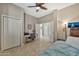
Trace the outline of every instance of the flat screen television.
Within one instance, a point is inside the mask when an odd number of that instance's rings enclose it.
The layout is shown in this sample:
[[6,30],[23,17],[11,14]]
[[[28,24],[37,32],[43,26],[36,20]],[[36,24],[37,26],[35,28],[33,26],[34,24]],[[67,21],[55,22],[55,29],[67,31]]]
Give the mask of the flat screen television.
[[75,28],[79,27],[79,22],[69,22],[68,24],[68,28]]

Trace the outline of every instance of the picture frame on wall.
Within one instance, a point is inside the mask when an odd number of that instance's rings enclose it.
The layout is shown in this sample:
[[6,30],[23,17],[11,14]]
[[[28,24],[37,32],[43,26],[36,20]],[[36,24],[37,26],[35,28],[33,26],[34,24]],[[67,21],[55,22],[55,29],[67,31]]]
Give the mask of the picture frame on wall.
[[30,31],[32,29],[32,25],[31,24],[27,24],[29,25],[27,26]]

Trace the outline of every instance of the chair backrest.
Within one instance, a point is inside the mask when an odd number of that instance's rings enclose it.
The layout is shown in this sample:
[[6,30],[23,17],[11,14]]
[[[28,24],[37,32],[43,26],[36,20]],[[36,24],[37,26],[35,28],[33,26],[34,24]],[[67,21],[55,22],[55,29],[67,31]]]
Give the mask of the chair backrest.
[[24,33],[24,35],[29,35],[29,33]]

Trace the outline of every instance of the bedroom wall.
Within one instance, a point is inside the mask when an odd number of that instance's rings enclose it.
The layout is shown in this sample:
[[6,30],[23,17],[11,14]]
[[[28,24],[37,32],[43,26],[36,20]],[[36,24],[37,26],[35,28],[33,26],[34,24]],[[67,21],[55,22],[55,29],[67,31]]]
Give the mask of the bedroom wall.
[[53,21],[53,11],[52,13],[44,16],[40,18],[38,18],[38,23],[46,23],[52,21]]
[[[78,3],[73,5],[72,5],[68,7],[62,9],[58,11],[58,14],[57,19],[58,17],[57,25],[58,23],[57,27],[58,31],[57,29],[58,33],[58,39],[65,39],[65,35],[63,30],[64,26],[64,22],[79,21],[79,4]],[[67,35],[69,36],[69,29],[67,29],[67,33],[68,31]]]
[[25,31],[24,29],[25,32],[29,32],[28,28],[28,24],[31,24],[32,25],[32,29],[30,31],[31,33],[34,28],[34,26],[37,22],[37,18],[34,17],[25,13],[25,25],[24,23],[25,27]]

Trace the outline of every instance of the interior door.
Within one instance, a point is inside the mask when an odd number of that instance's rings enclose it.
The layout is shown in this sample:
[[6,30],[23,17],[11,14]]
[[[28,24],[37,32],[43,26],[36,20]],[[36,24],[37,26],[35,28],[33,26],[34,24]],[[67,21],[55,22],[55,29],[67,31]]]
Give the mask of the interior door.
[[49,24],[49,31],[50,41],[51,43],[54,42],[54,24],[52,20]]
[[39,34],[40,40],[43,40],[41,39],[46,40],[52,42],[54,41],[54,25],[53,21],[50,22],[38,24],[38,27],[35,27],[40,29],[38,30],[37,30]]
[[21,23],[20,20],[14,18],[8,17],[4,17],[4,36],[3,43],[4,49],[6,49],[18,46],[20,45],[21,37],[21,29],[20,31],[21,27]]
[[36,29],[36,39],[40,39],[40,25],[38,24],[34,25],[37,27],[35,27]]

